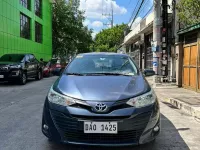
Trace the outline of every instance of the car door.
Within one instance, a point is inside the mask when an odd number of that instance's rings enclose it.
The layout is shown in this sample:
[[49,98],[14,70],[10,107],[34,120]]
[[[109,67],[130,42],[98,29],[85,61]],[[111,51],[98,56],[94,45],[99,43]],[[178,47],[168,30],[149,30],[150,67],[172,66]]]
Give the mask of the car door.
[[35,56],[31,54],[30,56],[29,54],[30,59],[31,67],[30,65],[31,69],[31,74],[32,76],[36,76],[37,75],[38,67],[38,62],[35,57]]
[[25,69],[27,72],[27,76],[30,77],[32,73],[31,70],[31,64],[29,55],[25,55]]

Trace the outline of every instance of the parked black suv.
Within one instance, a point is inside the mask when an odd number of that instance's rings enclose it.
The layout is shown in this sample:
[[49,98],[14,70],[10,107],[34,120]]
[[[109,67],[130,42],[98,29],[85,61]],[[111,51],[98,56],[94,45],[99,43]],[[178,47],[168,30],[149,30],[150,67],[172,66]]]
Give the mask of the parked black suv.
[[19,81],[17,82],[23,85],[26,84],[27,78],[35,78],[39,81],[42,77],[42,67],[41,63],[37,60],[33,54],[4,54],[0,59],[0,81]]

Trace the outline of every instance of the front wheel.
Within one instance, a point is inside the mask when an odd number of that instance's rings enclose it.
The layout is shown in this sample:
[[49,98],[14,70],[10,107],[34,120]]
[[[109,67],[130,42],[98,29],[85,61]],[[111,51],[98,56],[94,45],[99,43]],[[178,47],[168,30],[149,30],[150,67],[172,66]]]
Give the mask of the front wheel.
[[42,79],[42,75],[41,71],[38,71],[36,78],[36,80],[41,80]]
[[27,81],[27,75],[24,73],[22,73],[20,77],[20,81],[19,81],[21,85],[25,85]]

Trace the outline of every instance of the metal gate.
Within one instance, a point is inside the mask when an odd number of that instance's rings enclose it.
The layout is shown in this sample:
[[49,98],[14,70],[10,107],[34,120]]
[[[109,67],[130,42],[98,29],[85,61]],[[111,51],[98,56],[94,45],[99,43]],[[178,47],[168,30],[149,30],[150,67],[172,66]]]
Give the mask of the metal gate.
[[139,68],[140,66],[140,50],[138,50],[140,49],[136,50],[128,54],[133,58],[133,59],[135,63],[136,63]]
[[153,69],[153,55],[152,48],[150,47],[147,48],[146,57],[146,69]]
[[200,80],[199,82],[200,74],[200,62],[198,60],[199,57],[198,50],[197,42],[194,43],[185,45],[184,46],[184,50],[183,67],[183,87],[195,90],[196,91],[200,89]]

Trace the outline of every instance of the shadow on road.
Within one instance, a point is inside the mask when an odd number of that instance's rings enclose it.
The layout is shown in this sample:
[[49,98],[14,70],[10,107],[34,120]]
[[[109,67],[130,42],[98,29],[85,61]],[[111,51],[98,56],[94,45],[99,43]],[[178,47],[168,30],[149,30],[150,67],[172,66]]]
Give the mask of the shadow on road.
[[17,81],[13,82],[0,82],[0,89],[1,87],[5,88],[16,87],[23,86],[27,86],[32,83],[37,82],[44,80],[48,80],[52,78],[55,79],[53,78],[57,78],[57,76],[54,76],[50,77],[45,77],[40,80],[39,81],[34,79],[35,78],[29,78],[27,81],[26,85],[20,85]]
[[[19,82],[18,84],[17,81],[14,82],[0,82],[0,87],[13,87],[20,86]],[[27,85],[37,80],[33,79],[28,79],[26,85]]]
[[161,115],[161,125],[162,127],[160,135],[157,138],[155,142],[146,144],[144,145],[129,147],[117,147],[119,148],[113,147],[99,147],[83,146],[67,145],[57,144],[53,142],[49,142],[47,141],[48,146],[48,150],[89,150],[111,150],[109,149],[118,150],[169,150],[178,149],[185,150],[189,150],[189,148],[180,135],[178,131],[175,127],[170,120],[163,115]]

